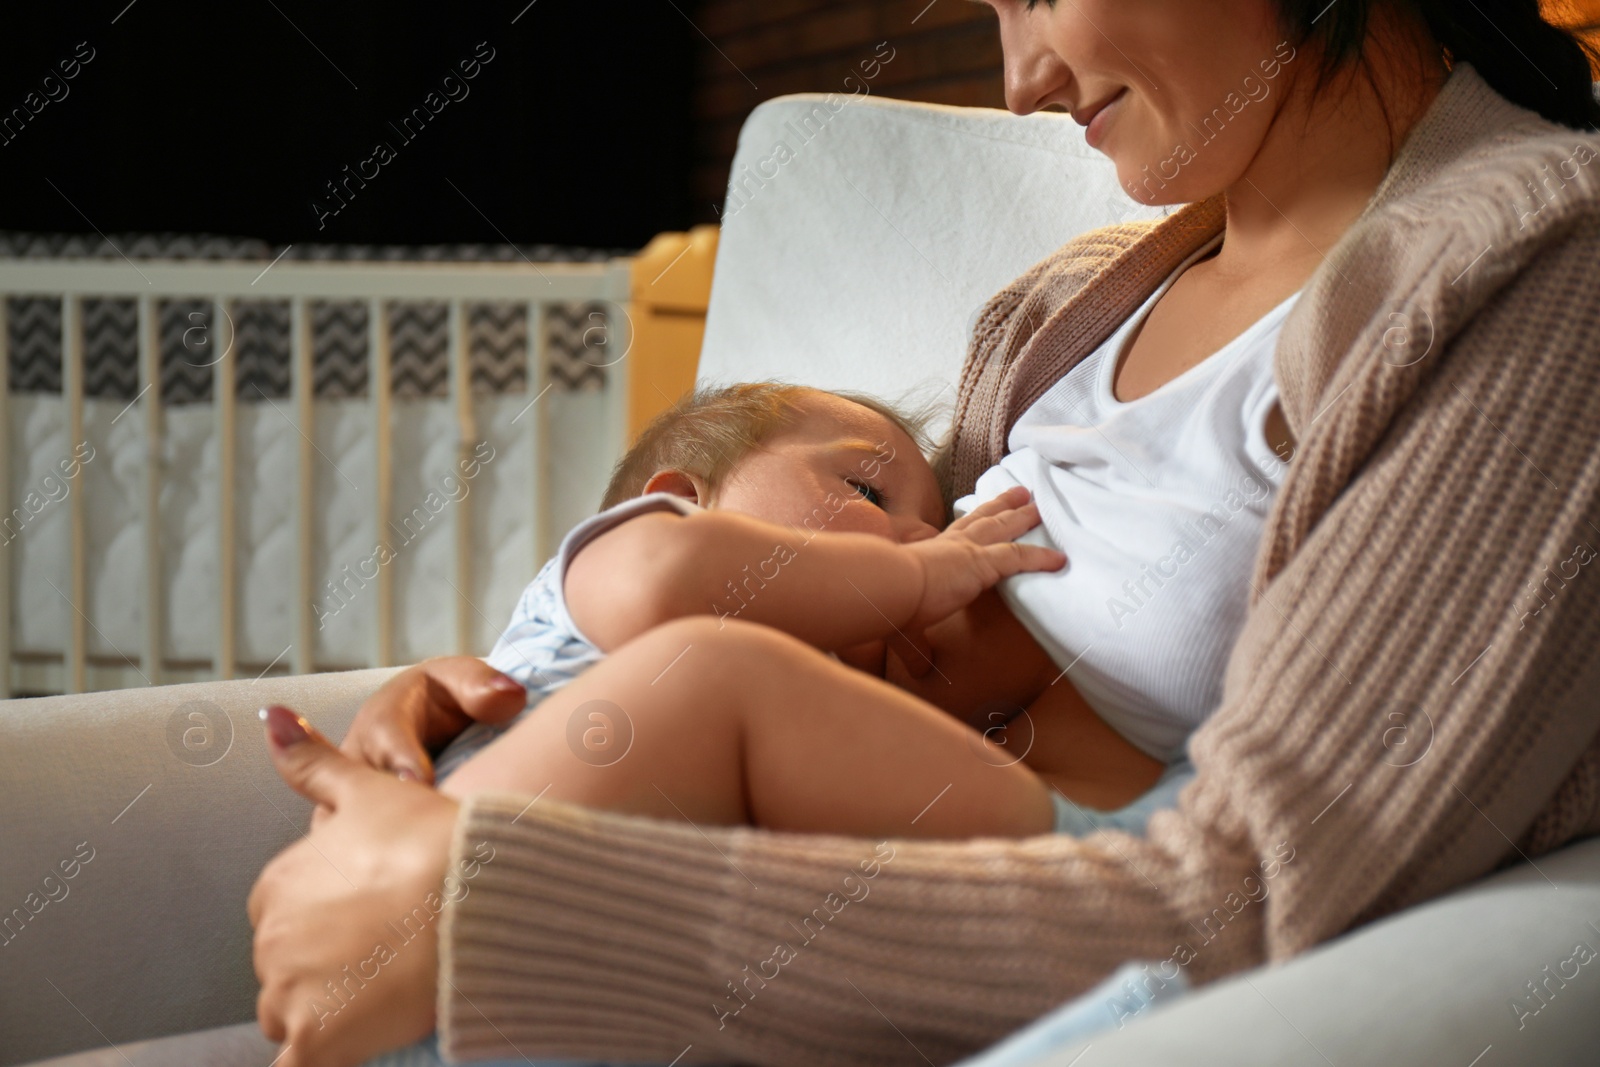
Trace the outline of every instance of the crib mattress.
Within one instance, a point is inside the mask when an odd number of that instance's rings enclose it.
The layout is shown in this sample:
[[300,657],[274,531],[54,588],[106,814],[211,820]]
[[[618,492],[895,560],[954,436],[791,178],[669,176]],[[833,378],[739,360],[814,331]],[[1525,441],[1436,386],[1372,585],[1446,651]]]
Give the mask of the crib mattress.
[[[468,474],[459,469],[443,304],[390,303],[392,510],[385,524],[377,521],[373,413],[367,385],[365,304],[312,303],[314,399],[313,562],[316,667],[329,670],[370,664],[377,607],[375,565],[393,575],[394,657],[399,663],[454,651],[456,526],[470,508],[471,650],[486,653],[540,562],[535,544],[550,545],[596,507],[613,457],[603,438],[607,418],[604,304],[547,307],[544,319],[547,392],[538,401],[548,449],[535,452],[526,359],[526,310],[515,304],[468,304],[468,350],[477,433]],[[210,302],[166,301],[159,306],[163,435],[160,455],[147,456],[131,301],[84,301],[84,441],[69,441],[61,385],[59,301],[13,297],[8,304],[11,511],[0,535],[12,574],[12,648],[22,656],[58,657],[65,652],[73,608],[68,600],[70,505],[64,471],[80,464],[86,519],[88,654],[93,662],[137,662],[142,643],[146,590],[143,508],[147,465],[156,462],[160,472],[162,647],[170,664],[205,664],[215,652],[218,614],[218,484],[221,461],[212,398]],[[287,303],[239,302],[233,306],[237,391],[235,497],[236,651],[240,672],[285,664],[297,621],[295,512],[301,443],[290,395]],[[126,251],[169,259],[199,255],[270,260],[277,250],[221,239],[112,237]],[[287,258],[508,259],[527,252],[506,247],[392,250],[310,245]],[[0,255],[106,254],[94,241],[0,234]],[[543,539],[535,540],[535,463],[544,464]],[[533,249],[544,261],[605,258],[604,251]]]

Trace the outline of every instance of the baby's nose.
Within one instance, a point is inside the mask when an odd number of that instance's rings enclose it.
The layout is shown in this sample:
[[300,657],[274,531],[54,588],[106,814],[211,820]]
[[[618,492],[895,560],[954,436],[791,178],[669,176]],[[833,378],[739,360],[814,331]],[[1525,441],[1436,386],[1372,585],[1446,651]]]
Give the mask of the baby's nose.
[[939,532],[938,528],[924,521],[918,520],[913,520],[902,529],[900,539],[901,543],[911,543],[931,538],[937,536]]

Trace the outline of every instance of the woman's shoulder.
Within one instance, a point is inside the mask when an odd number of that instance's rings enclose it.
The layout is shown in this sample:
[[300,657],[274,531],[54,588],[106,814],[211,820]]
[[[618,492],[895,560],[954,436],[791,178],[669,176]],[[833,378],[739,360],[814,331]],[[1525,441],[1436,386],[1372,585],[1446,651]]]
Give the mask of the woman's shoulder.
[[[1395,165],[1404,169],[1391,196],[1380,190],[1352,236],[1369,240],[1385,232],[1391,251],[1406,247],[1421,255],[1432,255],[1445,243],[1478,252],[1499,250],[1498,265],[1526,262],[1537,247],[1558,244],[1577,225],[1600,216],[1600,132],[1570,129],[1508,104],[1506,113],[1480,136],[1445,159],[1429,160],[1403,156]],[[1516,271],[1502,271],[1507,279]]]
[[1600,223],[1600,134],[1561,127],[1507,103],[1486,128],[1470,138],[1459,137],[1435,157],[1409,147],[1359,219],[1329,252],[1285,327],[1279,371],[1293,378],[1299,350],[1330,353],[1372,349],[1370,335],[1392,321],[1404,322],[1408,338],[1418,326],[1429,350],[1452,341],[1491,300],[1508,297],[1551,314],[1588,314],[1600,305],[1600,289],[1590,287],[1561,304],[1531,290],[1536,264],[1565,261],[1592,245]]
[[[1383,427],[1426,377],[1447,361],[1505,361],[1508,336],[1517,337],[1518,373],[1547,373],[1578,355],[1553,337],[1582,337],[1600,317],[1600,289],[1587,282],[1593,263],[1600,260],[1600,134],[1563,128],[1507,103],[1484,130],[1444,145],[1446,153],[1421,161],[1413,150],[1396,183],[1389,180],[1307,283],[1280,336],[1275,368],[1286,416],[1297,435],[1341,396],[1383,396],[1384,414],[1361,416],[1374,426]],[[1329,424],[1360,410],[1346,399]]]
[[1504,97],[1466,63],[1453,73],[1428,111],[1407,133],[1369,207],[1368,214],[1381,214],[1394,222],[1436,226],[1444,220],[1454,229],[1465,223],[1488,231],[1527,230],[1552,207],[1560,207],[1558,214],[1592,212],[1600,205],[1600,132],[1566,127]]
[[1493,220],[1500,228],[1526,229],[1549,208],[1558,208],[1555,214],[1592,212],[1600,208],[1600,133],[1541,124],[1550,128],[1526,129],[1489,139],[1440,170],[1431,180],[1391,205],[1393,211],[1419,215],[1460,202],[1490,205],[1498,209]]

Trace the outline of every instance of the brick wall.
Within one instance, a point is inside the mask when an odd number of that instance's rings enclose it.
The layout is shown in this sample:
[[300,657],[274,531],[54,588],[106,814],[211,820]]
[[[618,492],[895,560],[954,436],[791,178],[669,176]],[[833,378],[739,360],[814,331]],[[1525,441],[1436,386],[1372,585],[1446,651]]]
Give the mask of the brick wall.
[[[963,0],[812,0],[704,0],[693,16],[712,43],[702,43],[696,69],[693,196],[698,221],[714,222],[725,195],[729,167],[742,121],[757,104],[773,97],[796,92],[853,92],[864,68],[875,73],[868,84],[874,95],[970,106],[1004,107],[1000,70],[1002,60],[994,12]],[[886,41],[894,56],[888,63],[876,62],[875,52]]]
[[[695,125],[693,192],[696,221],[713,222],[723,201],[739,128],[750,111],[763,100],[793,92],[855,91],[844,79],[860,75],[860,63],[871,63],[880,41],[894,49],[894,60],[880,67],[869,85],[876,95],[968,106],[1005,107],[1000,74],[1002,60],[995,16],[988,8],[960,0],[749,0],[703,0],[693,18],[710,41],[701,43],[695,78]],[[1552,19],[1570,24],[1600,25],[1600,0],[1545,0]]]

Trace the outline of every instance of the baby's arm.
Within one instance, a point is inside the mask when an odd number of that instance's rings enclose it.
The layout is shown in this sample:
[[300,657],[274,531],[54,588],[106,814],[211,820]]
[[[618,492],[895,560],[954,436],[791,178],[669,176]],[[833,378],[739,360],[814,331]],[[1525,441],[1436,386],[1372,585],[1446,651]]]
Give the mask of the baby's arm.
[[1025,492],[1013,491],[986,503],[936,537],[904,545],[870,534],[821,532],[775,524],[731,511],[705,511],[686,516],[655,511],[627,520],[589,542],[568,564],[563,592],[573,621],[603,651],[609,651],[664,622],[695,615],[731,616],[783,630],[816,647],[829,650],[857,645],[901,631],[914,633],[961,607],[1001,578],[1025,570],[1058,569],[1065,559],[1058,551],[1013,541],[1040,521]]

